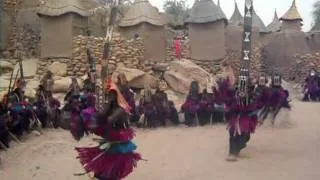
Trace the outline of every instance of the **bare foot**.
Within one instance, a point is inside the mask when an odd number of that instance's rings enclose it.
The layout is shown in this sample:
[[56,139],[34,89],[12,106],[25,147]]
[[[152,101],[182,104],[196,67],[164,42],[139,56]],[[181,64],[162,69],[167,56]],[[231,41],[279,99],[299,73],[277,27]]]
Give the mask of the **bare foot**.
[[226,159],[226,161],[230,162],[234,162],[238,161],[237,156],[233,155],[230,154]]

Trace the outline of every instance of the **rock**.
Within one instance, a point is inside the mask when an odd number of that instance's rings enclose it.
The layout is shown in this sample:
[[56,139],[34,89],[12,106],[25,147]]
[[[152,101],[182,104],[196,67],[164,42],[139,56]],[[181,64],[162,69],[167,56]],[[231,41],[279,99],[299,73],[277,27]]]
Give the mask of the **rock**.
[[9,70],[13,70],[14,69],[14,65],[11,63],[2,59],[0,59],[0,68],[2,72],[4,69]]
[[122,67],[118,67],[113,74],[113,77],[120,73],[124,73],[128,82],[135,80],[135,79],[143,77],[146,73],[140,70],[136,69]]
[[53,93],[66,93],[68,90],[69,86],[71,83],[71,82],[70,78],[69,78],[65,77],[67,78],[63,78],[59,80],[56,80],[54,83],[53,89]]
[[173,71],[169,70],[171,71],[166,71],[164,75],[164,78],[168,84],[173,90],[181,93],[186,94],[189,92],[189,87],[192,81],[192,79],[180,73]]
[[146,74],[138,78],[132,79],[134,80],[129,81],[129,86],[135,88],[141,88],[139,89],[145,88],[145,86],[152,88],[156,89],[155,88],[157,87],[158,79],[152,76],[153,75]]
[[[24,59],[22,62],[23,67],[23,71],[25,79],[32,79],[36,76],[38,64],[39,59]],[[14,72],[15,70],[14,74],[16,74],[16,73],[19,68],[19,63],[18,63],[15,65]]]
[[[64,103],[64,98],[66,94],[64,93],[56,93],[52,95],[54,96],[53,97],[59,100],[59,102]],[[64,104],[60,105],[63,106],[63,105]]]
[[5,77],[0,77],[0,89],[3,90],[7,90],[9,86],[10,81],[4,78]]
[[31,81],[27,81],[26,86],[25,92],[25,96],[31,97],[35,97],[36,93],[36,91],[40,83],[38,80],[29,80]]
[[160,63],[152,65],[152,70],[156,71],[160,71],[163,72],[167,70],[168,70],[169,66],[169,64],[165,63]]
[[66,76],[67,72],[67,64],[65,63],[55,62],[51,64],[48,68],[48,70],[49,70],[54,74],[52,75],[61,76]]
[[119,68],[119,67],[123,68],[121,67],[125,67],[124,63],[117,63],[117,67]]
[[[179,81],[175,82],[176,83],[175,85],[181,87],[179,91],[177,92],[181,92],[183,93],[188,92],[189,86],[192,81],[198,81],[201,88],[202,89],[206,87],[207,81],[210,75],[209,73],[199,66],[188,60],[178,60],[171,62],[169,67],[170,69],[170,73],[166,76],[170,79],[171,83],[175,81],[172,79],[183,77],[182,80],[184,80],[180,83],[184,83],[189,82],[188,86],[187,91],[185,91],[185,85],[179,85]],[[174,84],[169,85],[173,88],[175,88],[170,85],[174,85]]]
[[1,89],[0,94],[0,100],[2,101],[4,95],[7,94],[7,91],[2,91]]

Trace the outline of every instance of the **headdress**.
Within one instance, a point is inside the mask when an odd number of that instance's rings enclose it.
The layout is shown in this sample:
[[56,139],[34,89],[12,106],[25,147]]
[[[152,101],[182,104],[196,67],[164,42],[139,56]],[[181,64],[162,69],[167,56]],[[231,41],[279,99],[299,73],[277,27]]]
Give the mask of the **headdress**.
[[160,80],[158,84],[158,88],[160,91],[164,91],[167,90],[168,86],[166,82],[164,80]]
[[282,81],[282,77],[278,74],[274,74],[276,75],[273,75],[272,80],[272,85],[275,86],[281,86]]
[[123,109],[126,113],[131,114],[130,111],[131,113],[131,108],[127,102],[118,88],[115,83],[114,83],[110,80],[106,80],[107,82],[105,83],[106,85],[105,89],[109,92],[111,91],[115,91],[117,94],[117,102],[120,107],[123,108]]
[[266,76],[262,75],[260,75],[258,83],[260,85],[266,85],[268,82],[268,80]]

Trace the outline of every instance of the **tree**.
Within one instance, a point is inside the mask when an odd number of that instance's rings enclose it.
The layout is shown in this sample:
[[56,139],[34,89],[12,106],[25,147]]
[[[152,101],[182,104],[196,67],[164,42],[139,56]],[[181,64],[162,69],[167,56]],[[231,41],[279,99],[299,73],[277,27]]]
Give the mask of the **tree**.
[[188,17],[189,13],[189,9],[186,3],[186,0],[166,0],[164,4],[163,8],[167,15],[169,23],[169,25],[176,26],[178,25],[182,25],[185,19]]
[[313,20],[314,20],[312,29],[310,30],[312,31],[316,31],[320,30],[320,0],[318,0],[314,3],[313,8],[314,8],[313,11]]
[[314,22],[317,23],[315,22],[320,22],[320,1],[319,0],[315,2],[313,6],[314,10],[313,9],[313,14]]

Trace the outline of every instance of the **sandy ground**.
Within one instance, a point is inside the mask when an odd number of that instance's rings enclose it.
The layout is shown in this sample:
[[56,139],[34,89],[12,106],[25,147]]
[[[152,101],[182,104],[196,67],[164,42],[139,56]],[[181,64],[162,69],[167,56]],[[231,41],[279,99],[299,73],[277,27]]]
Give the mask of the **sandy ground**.
[[[225,161],[228,149],[228,139],[226,127],[222,125],[192,128],[181,127],[173,128],[163,128],[155,130],[139,130],[135,141],[138,145],[139,151],[147,161],[139,161],[138,168],[126,179],[131,180],[258,180],[315,180],[320,179],[320,160],[319,156],[320,146],[320,104],[295,102],[292,112],[282,112],[274,128],[268,122],[258,128],[247,148],[242,152],[240,162],[230,163]],[[90,138],[86,138],[80,143],[76,143],[68,132],[61,130],[46,131],[42,136],[29,138],[24,144],[16,145],[7,152],[1,154],[4,158],[3,166],[0,171],[0,180],[82,180],[89,179],[85,176],[79,177],[72,175],[83,171],[75,158],[76,154],[72,147],[93,143]]]

